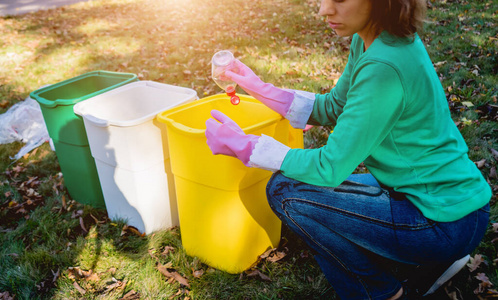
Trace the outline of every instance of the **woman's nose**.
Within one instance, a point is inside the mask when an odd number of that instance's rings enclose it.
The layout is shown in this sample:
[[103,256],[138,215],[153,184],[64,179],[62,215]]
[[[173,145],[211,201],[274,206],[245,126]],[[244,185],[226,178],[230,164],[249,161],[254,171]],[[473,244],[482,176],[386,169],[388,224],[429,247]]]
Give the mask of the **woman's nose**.
[[335,8],[333,2],[335,0],[322,0],[321,3],[319,11],[319,15],[322,16],[333,15],[335,12]]

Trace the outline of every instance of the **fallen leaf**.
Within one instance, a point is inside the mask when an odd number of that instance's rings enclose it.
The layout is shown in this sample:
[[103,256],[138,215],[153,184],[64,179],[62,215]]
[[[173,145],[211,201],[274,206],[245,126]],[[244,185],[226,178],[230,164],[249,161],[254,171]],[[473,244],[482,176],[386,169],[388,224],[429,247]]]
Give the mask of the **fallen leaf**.
[[441,66],[447,63],[446,61],[442,61],[434,63],[434,66],[437,67]]
[[479,161],[475,162],[476,166],[480,169],[485,165],[486,161],[486,159],[482,159]]
[[192,269],[192,274],[195,278],[199,278],[204,274],[204,270],[200,269],[202,270],[196,270]]
[[97,225],[99,224],[103,224],[106,222],[104,221],[100,221],[94,216],[90,213],[90,215]]
[[273,249],[269,249],[262,254],[260,256],[261,259],[266,259],[272,252],[276,250],[276,248],[271,248]]
[[190,287],[188,280],[175,271],[176,270],[169,271],[167,267],[164,265],[159,264],[157,268],[161,273],[162,274],[168,278],[176,280],[178,282],[183,285],[187,287]]
[[285,252],[281,251],[276,251],[278,252],[272,253],[274,254],[267,259],[267,260],[271,262],[276,262],[280,260],[286,256],[287,254]]
[[160,254],[163,256],[165,256],[171,252],[174,252],[175,248],[171,246],[165,246],[163,252]]
[[449,298],[449,299],[454,300],[464,300],[464,299],[460,290],[454,286],[453,285],[451,280],[444,288],[444,290]]
[[2,100],[0,103],[0,108],[4,108],[8,107],[10,102],[7,100]]
[[72,283],[74,284],[73,285],[78,291],[80,293],[83,295],[86,293],[86,289],[85,291],[76,281]]
[[498,159],[498,151],[492,148],[490,150],[493,156],[497,161]]
[[55,273],[52,269],[51,271],[53,275],[52,283],[53,282],[55,282],[58,278],[60,274],[60,269],[57,269],[57,270]]
[[257,269],[254,269],[250,270],[246,270],[245,272],[248,277],[258,277],[263,280],[266,281],[271,281],[271,278],[264,274],[258,270]]
[[112,280],[113,283],[106,286],[106,291],[107,293],[116,288],[120,289],[124,289],[127,283],[127,280],[123,281],[120,281],[116,279],[113,277]]
[[133,290],[131,290],[122,297],[118,299],[121,300],[133,300],[140,299],[140,294]]
[[277,248],[273,248],[268,250],[260,256],[260,259],[263,260],[267,259],[265,260],[272,262],[276,262],[280,260],[286,256],[288,254],[282,251],[277,251]]
[[76,267],[69,267],[68,270],[68,278],[75,280],[78,279],[84,279],[87,281],[99,281],[100,279],[99,275],[91,270],[87,271],[80,269],[82,268]]
[[484,262],[482,255],[478,254],[477,253],[474,257],[470,257],[470,263],[467,264],[468,268],[469,266],[469,271],[472,272],[476,270],[480,265],[480,264]]
[[76,210],[78,211],[73,211],[71,217],[73,219],[79,218],[79,217],[83,215],[83,210]]
[[80,226],[85,233],[88,233],[88,231],[85,227],[84,222],[82,217],[80,215],[79,220]]
[[474,291],[475,294],[480,294],[486,291],[488,287],[494,286],[493,285],[489,280],[489,278],[484,274],[486,273],[479,273],[474,277],[480,281],[478,288],[477,287]]
[[9,292],[0,292],[0,299],[3,300],[14,300],[14,297],[9,294]]
[[121,236],[123,236],[127,234],[127,233],[131,233],[141,237],[144,237],[145,235],[145,233],[140,233],[138,229],[132,226],[126,225],[124,225],[122,229]]
[[496,168],[494,165],[490,170],[489,177],[492,178],[496,178],[498,177],[497,174]]

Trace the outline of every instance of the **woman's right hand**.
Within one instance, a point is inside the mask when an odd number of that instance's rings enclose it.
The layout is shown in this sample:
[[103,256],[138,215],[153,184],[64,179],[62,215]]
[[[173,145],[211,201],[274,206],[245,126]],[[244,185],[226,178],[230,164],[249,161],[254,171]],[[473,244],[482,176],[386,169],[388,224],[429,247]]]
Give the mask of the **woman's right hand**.
[[234,66],[232,69],[225,72],[225,76],[237,83],[243,90],[273,110],[285,117],[291,105],[294,98],[294,92],[281,89],[276,87],[271,84],[263,82],[250,68],[238,60],[235,60]]

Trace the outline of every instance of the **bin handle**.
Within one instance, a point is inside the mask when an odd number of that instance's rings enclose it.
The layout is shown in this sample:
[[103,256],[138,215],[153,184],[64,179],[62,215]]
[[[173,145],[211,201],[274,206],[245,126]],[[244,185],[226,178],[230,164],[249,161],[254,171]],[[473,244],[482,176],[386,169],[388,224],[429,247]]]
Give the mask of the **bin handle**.
[[88,114],[83,114],[83,117],[89,121],[93,123],[97,126],[101,127],[105,127],[109,126],[109,122],[103,119],[101,119],[92,115]]

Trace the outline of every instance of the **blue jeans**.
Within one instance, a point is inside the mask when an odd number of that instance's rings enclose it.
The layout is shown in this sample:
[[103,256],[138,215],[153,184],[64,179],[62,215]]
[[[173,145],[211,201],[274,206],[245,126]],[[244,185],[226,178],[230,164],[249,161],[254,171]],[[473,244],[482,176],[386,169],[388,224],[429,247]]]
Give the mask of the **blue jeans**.
[[315,258],[331,285],[342,299],[386,299],[395,295],[402,285],[386,265],[385,261],[416,265],[442,263],[457,260],[472,252],[479,244],[487,228],[489,217],[489,204],[455,222],[438,222],[425,218],[417,208],[401,194],[394,195],[386,189],[381,188],[373,176],[369,174],[355,174],[350,176],[347,181],[335,188],[316,186],[290,179],[278,172],[272,176],[267,186],[267,195],[270,206],[287,227],[300,236],[316,253]]

